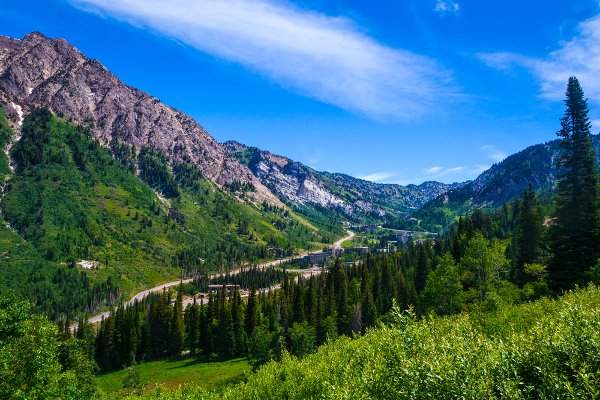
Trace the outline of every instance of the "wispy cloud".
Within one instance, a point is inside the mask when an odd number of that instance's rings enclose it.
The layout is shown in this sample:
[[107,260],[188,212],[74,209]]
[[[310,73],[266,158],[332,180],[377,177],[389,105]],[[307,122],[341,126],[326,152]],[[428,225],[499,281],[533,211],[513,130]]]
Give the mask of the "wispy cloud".
[[396,174],[389,172],[376,172],[371,174],[359,177],[361,179],[370,181],[375,182],[380,182],[386,180],[395,176]]
[[437,0],[436,2],[433,10],[441,14],[449,14],[447,13],[458,14],[460,11],[460,6],[458,2],[449,0]]
[[123,21],[158,33],[220,58],[238,63],[297,93],[334,105],[343,109],[377,118],[413,119],[461,96],[449,72],[432,59],[405,50],[392,48],[371,38],[351,20],[302,9],[281,0],[70,0],[78,8]]
[[482,145],[481,149],[487,157],[494,161],[494,162],[498,162],[503,160],[509,155],[504,152],[497,149],[494,146],[490,145]]
[[469,171],[470,174],[474,174],[478,175],[490,168],[490,166],[488,165],[477,165],[470,168]]
[[465,171],[466,167],[461,166],[453,167],[448,167],[434,166],[425,170],[424,173],[427,175],[428,179],[433,179],[451,175],[455,175]]
[[479,58],[492,67],[503,70],[507,70],[519,65],[528,69],[540,80],[542,97],[552,100],[562,99],[564,96],[566,84],[569,77],[575,75],[581,82],[587,96],[600,102],[600,58],[600,14],[580,23],[578,27],[578,34],[570,40],[559,43],[556,49],[543,58],[533,58],[518,54],[504,52],[479,54]]

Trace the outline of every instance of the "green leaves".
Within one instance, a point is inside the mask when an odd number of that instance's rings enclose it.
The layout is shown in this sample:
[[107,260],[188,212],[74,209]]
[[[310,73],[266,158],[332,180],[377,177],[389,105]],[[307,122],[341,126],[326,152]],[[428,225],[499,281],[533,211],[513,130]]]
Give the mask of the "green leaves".
[[0,398],[21,399],[82,399],[91,398],[97,393],[92,373],[92,364],[83,353],[76,339],[59,340],[57,329],[45,316],[34,314],[32,305],[12,295],[0,295]]
[[431,310],[438,315],[447,315],[460,312],[462,308],[463,298],[463,287],[460,278],[459,270],[450,254],[448,253],[441,257],[436,268],[429,276],[423,292],[420,298],[420,308],[426,313]]

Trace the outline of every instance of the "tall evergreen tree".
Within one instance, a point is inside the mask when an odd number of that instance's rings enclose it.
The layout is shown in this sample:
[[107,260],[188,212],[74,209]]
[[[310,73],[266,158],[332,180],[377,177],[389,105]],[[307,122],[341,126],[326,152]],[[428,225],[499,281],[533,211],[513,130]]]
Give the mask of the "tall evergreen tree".
[[169,327],[168,346],[168,350],[170,355],[178,355],[181,353],[184,341],[184,335],[185,331],[184,328],[182,304],[182,298],[181,287],[177,294],[177,296],[172,312],[172,316],[171,321]]
[[588,106],[582,89],[576,77],[570,77],[568,83],[565,102],[566,106],[565,116],[561,119],[561,129],[557,134],[561,139],[561,155],[557,164],[564,171],[558,183],[555,222],[551,230],[550,242],[552,254],[548,267],[551,286],[557,290],[568,289],[584,281],[585,274],[597,261],[600,254],[598,186],[598,178],[595,161],[596,157],[592,144],[590,133],[591,124],[588,117]]
[[246,310],[245,321],[244,323],[247,336],[250,337],[252,334],[256,325],[257,309],[257,300],[256,289],[253,284],[250,292],[250,296],[249,296]]
[[231,301],[232,312],[231,310],[234,336],[234,347],[236,356],[242,356],[246,350],[247,341],[247,337],[245,329],[245,324],[243,303],[239,289],[235,288]]
[[542,225],[536,197],[531,183],[526,191],[524,191],[520,214],[518,220],[518,228],[515,237],[516,244],[515,281],[520,284],[525,283],[524,278],[523,265],[535,262],[539,256],[539,250]]
[[426,253],[424,244],[419,244],[417,250],[417,258],[415,270],[415,286],[417,293],[421,293],[425,286],[425,285],[429,271],[429,267]]
[[185,324],[186,338],[187,344],[190,350],[190,354],[195,355],[197,351],[198,347],[199,339],[198,341],[199,334],[200,324],[199,316],[200,308],[196,302],[196,299],[194,298],[193,304],[187,306],[185,313]]

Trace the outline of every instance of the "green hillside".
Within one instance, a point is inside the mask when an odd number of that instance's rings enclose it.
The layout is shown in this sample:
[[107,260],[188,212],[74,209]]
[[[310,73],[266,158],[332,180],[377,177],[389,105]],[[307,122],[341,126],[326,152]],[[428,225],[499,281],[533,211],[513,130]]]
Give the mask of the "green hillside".
[[567,294],[558,300],[543,299],[533,303],[506,307],[493,311],[478,311],[445,318],[430,317],[418,322],[410,313],[392,312],[392,323],[371,330],[364,336],[353,339],[344,337],[324,345],[314,354],[301,359],[285,355],[282,361],[269,363],[247,379],[246,383],[231,386],[223,393],[210,393],[199,387],[189,386],[175,391],[159,390],[140,398],[163,399],[409,399],[501,398],[522,399],[557,398],[571,399],[597,398],[600,393],[597,383],[600,358],[600,288],[591,286],[586,289]]
[[[268,248],[279,248],[288,253],[296,249],[313,248],[332,241],[337,233],[314,227],[287,210],[264,204],[238,201],[243,195],[233,187],[223,190],[203,177],[189,164],[168,165],[161,155],[148,148],[141,148],[137,157],[134,149],[119,143],[110,143],[110,151],[91,138],[88,128],[71,124],[66,119],[54,117],[47,110],[35,110],[22,124],[22,138],[12,147],[11,156],[16,165],[15,173],[11,174],[6,165],[7,159],[0,160],[0,170],[7,178],[5,193],[1,203],[3,218],[10,225],[0,225],[0,250],[4,256],[0,261],[0,286],[15,288],[37,300],[52,317],[66,311],[71,318],[76,311],[93,311],[120,297],[169,279],[175,279],[193,269],[226,269],[243,262],[273,258]],[[3,113],[0,117],[0,139],[5,138],[8,127]],[[75,265],[81,260],[88,260],[92,268],[83,270]],[[143,181],[132,172],[137,168]]]
[[[561,173],[555,162],[559,155],[560,147],[560,140],[555,140],[542,144],[534,145],[510,156],[483,173],[475,180],[467,183],[462,187],[451,190],[428,202],[413,215],[421,221],[421,226],[428,230],[437,231],[448,228],[459,216],[468,214],[477,208],[497,208],[521,195],[530,183],[544,202],[555,194],[557,180]],[[591,135],[591,143],[596,153],[596,162],[600,166],[600,135]]]

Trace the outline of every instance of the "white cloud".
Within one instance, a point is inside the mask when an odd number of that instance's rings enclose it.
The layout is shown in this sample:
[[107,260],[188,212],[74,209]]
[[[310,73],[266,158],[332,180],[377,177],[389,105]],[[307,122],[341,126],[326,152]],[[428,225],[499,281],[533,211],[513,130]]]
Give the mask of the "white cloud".
[[450,175],[455,175],[460,173],[466,170],[466,168],[462,166],[454,167],[446,167],[434,166],[425,170],[424,172],[428,177],[428,179],[438,178]]
[[347,110],[377,118],[413,119],[424,113],[435,110],[447,102],[460,97],[449,72],[432,59],[407,51],[386,46],[370,37],[351,20],[302,9],[280,0],[70,0],[72,4],[83,10],[114,18],[177,40],[203,52],[237,63],[268,78],[282,86],[301,94]]
[[394,176],[395,176],[395,174],[390,172],[376,172],[371,174],[359,177],[361,179],[374,182],[380,182],[388,179]]
[[544,58],[534,58],[507,52],[478,54],[479,58],[492,67],[503,70],[507,70],[520,65],[530,70],[540,81],[542,97],[552,100],[558,100],[564,98],[565,89],[569,77],[575,75],[579,79],[586,94],[593,101],[600,102],[600,58],[600,14],[580,23],[578,27],[578,34],[570,40],[559,43],[557,49],[551,52]]
[[448,14],[446,13],[458,14],[460,11],[460,7],[459,3],[454,1],[448,0],[437,0],[436,2],[433,10],[441,14]]
[[486,156],[495,162],[499,162],[505,159],[508,155],[508,154],[497,149],[494,146],[490,145],[483,145],[482,147],[481,145],[481,149],[486,155]]
[[435,166],[426,170],[425,173],[429,175],[433,175],[438,173],[444,170],[444,168],[443,167]]

